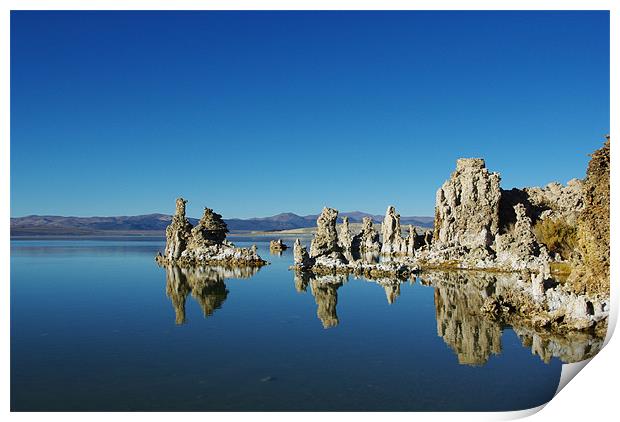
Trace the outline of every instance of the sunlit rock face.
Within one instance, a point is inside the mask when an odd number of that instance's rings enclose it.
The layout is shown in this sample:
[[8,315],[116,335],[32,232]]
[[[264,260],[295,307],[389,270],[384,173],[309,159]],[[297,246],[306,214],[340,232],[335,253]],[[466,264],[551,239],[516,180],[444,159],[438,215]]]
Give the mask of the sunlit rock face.
[[468,283],[466,277],[452,276],[445,273],[442,277],[450,277],[454,279],[445,281],[438,279],[431,281],[435,288],[434,294],[436,311],[437,333],[455,353],[460,364],[477,366],[486,364],[491,354],[501,354],[501,328],[500,324],[480,317],[479,310],[483,305],[487,290],[493,288],[493,280],[480,280],[478,287]]
[[[353,236],[350,229],[348,217],[344,216],[338,232],[338,242],[345,257],[348,262],[351,262],[355,260],[353,253]],[[359,251],[355,251],[355,255],[359,255]]]
[[588,294],[609,297],[610,287],[610,139],[608,135],[603,147],[592,154],[584,182],[583,195],[584,207],[577,220],[577,239],[579,255],[575,261],[576,270],[571,275],[569,282],[571,290],[580,293],[584,292]]
[[499,228],[500,177],[498,173],[491,173],[486,169],[484,160],[479,158],[463,158],[458,160],[456,169],[448,180],[437,190],[433,241],[445,245],[460,245],[470,249],[490,247]]
[[407,255],[407,240],[401,236],[400,214],[396,213],[394,206],[388,206],[382,225],[382,242],[381,253],[385,255]]
[[306,246],[302,245],[300,239],[296,239],[294,245],[293,249],[294,261],[294,266],[298,269],[308,269],[313,265],[314,261],[310,256],[307,250]]
[[196,226],[191,231],[191,239],[189,244],[189,248],[197,248],[215,245],[223,243],[228,232],[228,228],[221,215],[215,212],[211,209],[205,207],[203,215]]
[[171,223],[166,229],[166,240],[165,257],[169,260],[174,260],[179,258],[186,247],[188,242],[191,237],[191,232],[192,226],[191,224],[185,215],[185,207],[187,201],[182,198],[178,198],[176,201],[176,206],[175,215],[173,215]]
[[281,255],[284,250],[288,249],[288,246],[281,240],[283,239],[274,239],[276,240],[271,240],[269,245],[270,251],[270,253],[274,254]]
[[375,229],[371,217],[364,217],[362,221],[362,229],[360,233],[354,236],[353,241],[353,246],[354,250],[358,250],[360,255],[379,253],[381,249],[380,237],[378,232]]
[[174,265],[188,267],[204,265],[251,266],[261,266],[267,263],[258,255],[255,247],[249,248],[238,248],[226,240],[227,226],[221,215],[208,208],[204,208],[204,214],[196,227],[193,227],[185,215],[185,206],[187,201],[179,197],[176,202],[176,211],[170,224],[166,229],[166,245],[164,255],[159,254],[156,258],[157,263],[161,265]]
[[338,299],[337,289],[343,285],[347,276],[337,275],[332,276],[323,276],[311,279],[310,282],[311,292],[315,299],[317,306],[317,316],[321,321],[325,329],[337,326],[339,322],[338,316],[336,310]]
[[513,269],[522,269],[546,266],[550,259],[545,247],[539,244],[533,231],[533,226],[531,218],[526,215],[526,207],[520,203],[514,206],[515,216],[516,219],[512,229],[504,234],[498,234],[495,239],[494,248],[496,252],[496,262],[502,266]]
[[315,259],[323,257],[345,262],[342,254],[342,250],[338,241],[338,235],[336,227],[336,223],[338,215],[338,211],[336,209],[324,207],[317,220],[317,231],[311,243],[310,252],[310,257]]
[[190,293],[201,308],[205,317],[211,316],[215,310],[220,308],[229,293],[224,282],[228,278],[250,278],[258,271],[259,267],[240,267],[236,268],[211,266],[207,267],[183,268],[169,264],[166,268],[166,294],[170,299],[175,310],[175,322],[179,325],[186,322],[186,315],[185,310],[186,298]]

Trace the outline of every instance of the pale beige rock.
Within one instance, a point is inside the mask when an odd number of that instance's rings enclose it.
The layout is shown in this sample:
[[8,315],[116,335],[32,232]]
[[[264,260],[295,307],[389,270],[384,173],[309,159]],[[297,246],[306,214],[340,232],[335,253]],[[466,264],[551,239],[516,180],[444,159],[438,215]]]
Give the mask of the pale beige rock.
[[462,159],[457,160],[457,168],[437,192],[433,241],[445,245],[458,245],[473,249],[479,247],[490,247],[498,231],[499,225],[500,179],[499,173],[491,173],[486,169],[484,160],[477,158]]
[[164,255],[158,254],[155,260],[161,265],[176,265],[186,267],[200,265],[256,266],[261,266],[267,264],[258,254],[256,248],[237,248],[230,242],[226,240],[227,226],[221,215],[214,212],[209,208],[204,208],[204,214],[196,227],[192,228],[191,224],[185,215],[185,206],[187,201],[179,197],[176,202],[176,212],[170,224],[166,229],[166,245]]
[[375,229],[371,217],[364,217],[362,221],[362,230],[358,235],[354,236],[353,243],[355,248],[359,249],[360,255],[371,254],[375,252],[380,252],[381,248],[381,244],[379,240],[379,233]]
[[388,206],[382,225],[382,242],[381,253],[385,255],[403,255],[407,254],[407,240],[403,238],[401,232],[400,215],[395,210],[394,206]]
[[350,229],[348,217],[344,215],[342,224],[340,225],[340,229],[338,233],[338,239],[339,245],[346,259],[350,262],[354,260],[353,253],[353,236]]
[[317,220],[317,231],[311,243],[310,250],[310,257],[313,258],[324,257],[328,256],[337,260],[344,261],[341,248],[338,242],[338,235],[336,227],[336,223],[338,215],[338,211],[336,209],[324,207]]
[[295,266],[301,269],[309,268],[313,265],[313,261],[310,257],[307,250],[306,246],[302,246],[300,239],[296,239],[294,245],[293,249],[294,261]]

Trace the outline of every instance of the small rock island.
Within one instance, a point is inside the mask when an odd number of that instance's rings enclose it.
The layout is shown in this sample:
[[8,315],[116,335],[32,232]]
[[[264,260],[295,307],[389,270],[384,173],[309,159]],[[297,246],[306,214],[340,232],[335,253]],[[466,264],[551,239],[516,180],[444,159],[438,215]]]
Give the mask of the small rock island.
[[166,245],[164,254],[159,253],[156,257],[157,263],[161,265],[175,265],[181,267],[185,267],[214,265],[226,267],[239,267],[244,266],[259,267],[268,263],[258,255],[255,245],[251,248],[239,248],[225,239],[229,229],[221,215],[205,207],[203,216],[194,228],[185,214],[186,200],[180,197],[176,201],[176,211],[172,218],[171,224],[166,228]]

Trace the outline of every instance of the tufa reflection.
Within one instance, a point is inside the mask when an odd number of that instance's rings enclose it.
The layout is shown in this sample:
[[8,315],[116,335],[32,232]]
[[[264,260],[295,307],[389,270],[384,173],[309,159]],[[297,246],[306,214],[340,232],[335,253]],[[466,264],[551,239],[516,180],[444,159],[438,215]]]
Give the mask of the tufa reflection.
[[216,310],[220,308],[227,297],[229,292],[226,287],[224,280],[228,278],[250,278],[259,271],[259,267],[217,267],[211,266],[205,267],[182,268],[172,265],[165,266],[166,274],[166,294],[171,301],[175,311],[175,321],[178,326],[186,322],[186,299],[189,293],[202,309],[205,318],[211,316]]

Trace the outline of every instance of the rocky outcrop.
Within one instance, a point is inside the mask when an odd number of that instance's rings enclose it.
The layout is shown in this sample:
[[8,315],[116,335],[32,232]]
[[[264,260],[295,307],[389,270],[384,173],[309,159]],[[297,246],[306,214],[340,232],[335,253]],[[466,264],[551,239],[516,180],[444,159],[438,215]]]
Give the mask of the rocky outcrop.
[[[350,262],[354,260],[353,253],[353,236],[350,229],[348,217],[344,215],[342,224],[340,225],[340,229],[338,233],[338,242],[341,249],[346,259]],[[359,255],[359,251],[355,251],[356,255]]]
[[197,225],[193,227],[185,215],[186,200],[179,198],[176,202],[176,211],[170,224],[166,229],[166,244],[164,256],[160,253],[156,257],[156,261],[161,265],[191,266],[204,265],[247,266],[261,266],[267,263],[258,255],[255,247],[249,248],[238,248],[226,240],[227,227],[221,216],[209,208],[204,208],[204,214]]
[[608,297],[610,289],[610,139],[608,135],[604,146],[591,155],[583,188],[583,199],[584,207],[577,220],[577,243],[579,255],[574,264],[576,268],[571,275],[569,282],[572,290],[579,293],[586,293]]
[[434,230],[433,240],[442,248],[460,246],[471,250],[479,248],[486,249],[491,246],[495,237],[498,233],[499,226],[500,178],[499,173],[491,173],[486,169],[484,160],[478,158],[458,159],[456,170],[437,192],[436,199]]
[[382,225],[382,242],[381,253],[385,255],[407,255],[407,240],[403,238],[401,232],[400,215],[395,210],[394,206],[388,206]]
[[310,257],[315,259],[325,257],[341,261],[343,260],[342,251],[338,241],[338,235],[336,227],[336,223],[338,215],[338,211],[332,208],[324,207],[317,220],[317,231],[311,243],[310,250]]
[[191,237],[191,232],[192,226],[185,214],[185,208],[187,201],[182,198],[178,198],[176,201],[176,210],[173,216],[170,224],[166,229],[166,244],[164,257],[168,260],[174,260],[180,258],[182,252],[186,249],[187,243]]
[[269,245],[271,253],[272,252],[281,252],[289,248],[288,247],[282,240],[283,239],[277,239],[275,240],[271,240]]
[[380,238],[379,234],[375,229],[371,217],[364,217],[362,221],[362,228],[360,233],[354,236],[353,241],[353,247],[359,250],[361,256],[367,253],[380,252],[381,248]]
[[418,240],[418,235],[414,226],[413,225],[409,225],[408,230],[408,235],[406,239],[406,255],[411,256],[413,257],[415,254],[415,250],[419,243]]
[[514,206],[516,221],[511,230],[504,234],[496,236],[494,247],[496,254],[495,262],[499,266],[516,270],[532,268],[540,268],[541,266],[548,265],[549,257],[545,248],[539,244],[532,230],[533,226],[531,219],[526,214],[526,210],[524,205],[520,203]]
[[191,238],[187,248],[191,249],[202,248],[215,245],[222,244],[226,238],[226,234],[228,233],[228,228],[221,215],[215,212],[211,209],[205,207],[203,215],[196,226],[191,229]]
[[301,270],[308,269],[314,264],[314,260],[310,256],[308,252],[306,247],[302,245],[300,239],[296,239],[294,246],[294,265],[296,268]]

